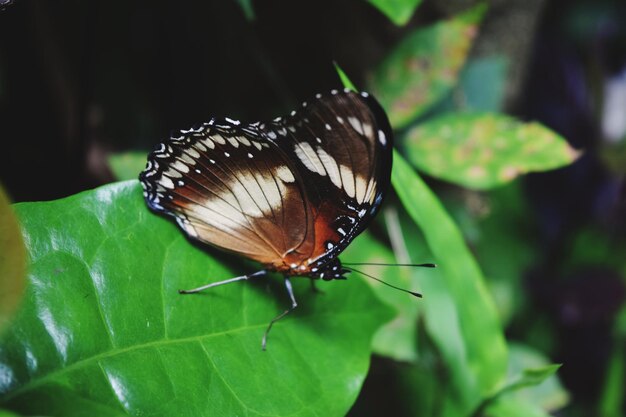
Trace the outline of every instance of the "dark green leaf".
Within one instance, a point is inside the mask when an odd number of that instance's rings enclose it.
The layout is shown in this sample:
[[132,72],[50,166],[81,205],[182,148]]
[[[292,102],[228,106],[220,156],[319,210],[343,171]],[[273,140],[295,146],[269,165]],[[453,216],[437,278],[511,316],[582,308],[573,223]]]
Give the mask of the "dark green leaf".
[[392,313],[374,297],[368,286],[358,280],[322,283],[323,296],[311,292],[308,280],[293,279],[299,306],[294,313],[276,324],[270,335],[267,352],[261,351],[260,340],[268,322],[289,304],[282,284],[271,277],[217,287],[204,294],[182,296],[176,291],[254,271],[242,262],[192,246],[173,223],[150,213],[145,206],[137,180],[114,184],[54,202],[20,204],[15,207],[22,223],[30,256],[30,284],[21,312],[1,342],[0,357],[0,404],[10,409],[31,414],[117,416],[122,414],[172,416],[241,415],[285,416],[344,415],[357,396],[368,368],[372,335]]
[[622,411],[624,406],[624,394],[626,387],[626,306],[623,306],[618,314],[617,319],[614,325],[614,341],[611,354],[606,369],[605,379],[600,401],[600,414],[605,417],[619,417],[623,415]]
[[459,395],[463,395],[462,406],[467,412],[473,409],[480,400],[480,396],[487,396],[493,393],[504,380],[507,364],[507,347],[492,298],[486,289],[481,271],[465,244],[459,231],[436,197],[399,154],[395,151],[392,178],[393,185],[405,208],[422,231],[439,268],[438,279],[423,280],[425,319],[427,331],[439,348],[452,375]]
[[463,69],[460,77],[460,81],[453,94],[453,98],[454,109],[468,111],[501,111],[504,98],[506,75],[508,62],[504,56],[492,56],[483,58],[476,58],[469,60]]
[[239,5],[244,13],[245,16],[248,21],[251,21],[255,19],[255,15],[254,10],[252,3],[252,0],[236,0]]
[[368,0],[371,4],[380,10],[384,14],[394,23],[399,26],[406,24],[413,14],[416,8],[421,4],[422,0]]
[[464,63],[473,39],[486,8],[482,4],[454,18],[414,32],[407,36],[381,64],[374,73],[369,86],[388,113],[392,126],[398,129],[406,126],[451,91],[452,87],[456,84],[459,72]]
[[16,218],[2,187],[0,187],[0,332],[2,332],[12,318],[22,298],[25,286],[26,268],[26,251],[19,226]]
[[135,151],[121,153],[110,155],[108,159],[109,166],[113,173],[114,177],[118,180],[126,180],[137,179],[141,171],[145,168],[147,159],[147,152]]
[[408,159],[417,167],[430,175],[473,189],[488,189],[508,182],[525,173],[550,170],[567,165],[574,161],[579,155],[564,139],[552,131],[537,123],[523,123],[504,115],[499,114],[479,113],[481,114],[448,114],[427,122],[409,131],[407,135],[406,147]]

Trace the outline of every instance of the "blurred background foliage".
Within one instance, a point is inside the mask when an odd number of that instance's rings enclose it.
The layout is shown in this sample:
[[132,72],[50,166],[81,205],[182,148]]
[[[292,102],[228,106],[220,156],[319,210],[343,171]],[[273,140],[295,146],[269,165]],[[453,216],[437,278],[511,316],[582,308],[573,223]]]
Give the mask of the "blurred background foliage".
[[386,108],[396,132],[395,190],[374,226],[348,249],[343,259],[385,262],[425,262],[435,259],[441,266],[436,272],[380,268],[366,270],[392,283],[424,292],[420,302],[375,286],[376,296],[396,309],[396,318],[374,336],[372,367],[350,415],[505,416],[620,416],[625,414],[626,332],[626,186],[626,3],[617,1],[569,0],[495,0],[481,4],[470,0],[218,1],[89,2],[17,0],[0,13],[0,179],[14,201],[53,200],[120,179],[135,178],[145,161],[145,153],[174,129],[185,128],[214,115],[251,120],[274,118],[315,93],[341,87],[333,63],[337,64],[357,87],[372,91]]

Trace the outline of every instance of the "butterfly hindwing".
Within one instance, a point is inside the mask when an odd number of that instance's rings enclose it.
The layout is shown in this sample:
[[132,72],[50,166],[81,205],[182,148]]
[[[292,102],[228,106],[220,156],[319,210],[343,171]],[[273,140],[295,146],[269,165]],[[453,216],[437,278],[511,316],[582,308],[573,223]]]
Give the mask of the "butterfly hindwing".
[[180,136],[174,137],[151,154],[148,166],[141,176],[149,203],[153,209],[174,216],[181,227],[193,238],[238,253],[268,265],[282,257],[289,248],[300,245],[311,222],[305,206],[303,193],[286,159],[273,143],[266,141],[252,130],[247,132],[226,120],[222,123],[214,121],[195,130],[181,132]]

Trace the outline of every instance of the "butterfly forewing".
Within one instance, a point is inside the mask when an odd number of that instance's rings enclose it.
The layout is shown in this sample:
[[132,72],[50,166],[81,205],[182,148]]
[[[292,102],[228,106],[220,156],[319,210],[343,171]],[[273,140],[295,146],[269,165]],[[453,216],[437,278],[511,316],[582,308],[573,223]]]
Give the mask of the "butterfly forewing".
[[311,262],[319,260],[323,263],[329,257],[337,256],[367,225],[379,207],[383,194],[389,186],[391,162],[391,133],[387,119],[377,102],[365,93],[337,92],[324,96],[318,96],[315,101],[303,103],[302,107],[284,119],[277,120],[270,128],[269,134],[278,138],[279,145],[295,163],[301,175],[308,198],[311,203],[314,226],[314,251],[310,256]]
[[364,93],[334,92],[304,104],[289,116],[266,123],[242,124],[231,119],[215,120],[171,138],[150,155],[147,168],[141,175],[147,201],[151,208],[175,217],[180,226],[193,238],[243,255],[263,263],[267,268],[291,274],[307,274],[312,266],[318,266],[337,256],[357,234],[365,228],[377,210],[389,183],[391,160],[391,133],[386,117],[375,100]]

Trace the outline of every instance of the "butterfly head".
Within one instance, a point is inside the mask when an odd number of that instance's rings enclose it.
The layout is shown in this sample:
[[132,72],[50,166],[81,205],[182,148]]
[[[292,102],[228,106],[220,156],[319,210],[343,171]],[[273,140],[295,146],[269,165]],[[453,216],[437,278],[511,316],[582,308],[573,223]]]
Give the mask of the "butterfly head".
[[313,267],[310,271],[309,276],[314,279],[322,279],[327,281],[331,280],[342,279],[346,279],[345,274],[351,271],[344,268],[338,258],[334,258],[329,262],[321,266],[317,266]]

